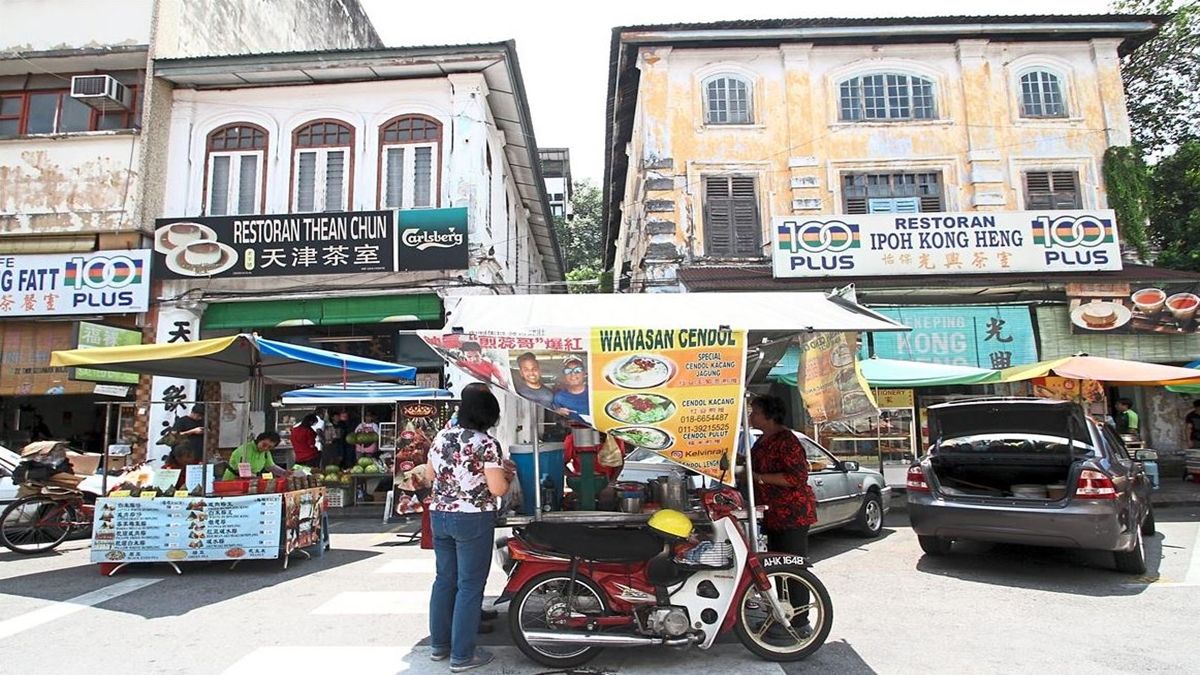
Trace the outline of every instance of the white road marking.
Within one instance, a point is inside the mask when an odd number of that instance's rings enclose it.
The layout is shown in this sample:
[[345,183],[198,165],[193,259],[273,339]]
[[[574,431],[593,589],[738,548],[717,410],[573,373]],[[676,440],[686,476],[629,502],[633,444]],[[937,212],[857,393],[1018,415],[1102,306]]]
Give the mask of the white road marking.
[[[255,650],[224,671],[225,675],[259,675],[270,672],[339,672],[346,669],[347,664],[353,663],[356,675],[388,675],[409,670],[412,649],[404,647],[373,647],[335,646],[327,647],[305,646],[287,647],[266,647]],[[446,664],[442,661],[440,670],[448,671]],[[423,658],[428,661],[427,653]]]
[[398,559],[390,561],[374,571],[378,574],[425,574],[432,575],[436,573],[436,561],[432,558],[421,558],[419,559]]
[[105,587],[62,601],[55,602],[51,605],[0,622],[0,640],[41,625],[46,624],[91,607],[162,581],[161,577],[147,579],[127,579]]
[[312,614],[325,615],[424,615],[428,614],[430,593],[426,591],[352,591],[339,593],[322,605],[313,610]]
[[1195,539],[1193,543],[1192,553],[1186,575],[1184,579],[1184,583],[1190,585],[1200,585],[1200,527],[1198,527]]

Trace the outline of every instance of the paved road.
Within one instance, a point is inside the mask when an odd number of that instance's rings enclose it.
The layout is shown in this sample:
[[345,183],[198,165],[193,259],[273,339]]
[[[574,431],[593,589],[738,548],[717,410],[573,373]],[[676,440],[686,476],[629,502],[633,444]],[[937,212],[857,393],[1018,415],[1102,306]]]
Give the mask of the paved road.
[[[628,674],[945,673],[1058,672],[1062,673],[1195,672],[1200,659],[1200,507],[1159,510],[1160,533],[1147,543],[1154,562],[1152,574],[1139,580],[1112,572],[1108,555],[1026,548],[963,545],[948,559],[923,558],[902,512],[893,514],[884,537],[871,541],[836,533],[813,537],[812,553],[820,559],[816,571],[830,588],[837,612],[828,644],[809,661],[784,667],[756,660],[736,642],[721,643],[710,651],[611,650],[593,665]],[[365,531],[371,524],[346,522],[334,524],[334,549],[323,560],[296,560],[283,572],[277,562],[247,561],[232,571],[220,566],[192,568],[177,577],[164,566],[127,570],[114,578],[102,578],[87,560],[86,542],[70,542],[59,555],[31,559],[0,552],[0,673],[122,672],[177,673],[446,673],[446,664],[428,662],[426,601],[433,576],[432,553],[397,544],[396,534]],[[502,629],[483,638],[500,656],[487,672],[509,674],[546,672],[521,656]],[[504,579],[496,572],[489,581],[489,594],[498,594]]]

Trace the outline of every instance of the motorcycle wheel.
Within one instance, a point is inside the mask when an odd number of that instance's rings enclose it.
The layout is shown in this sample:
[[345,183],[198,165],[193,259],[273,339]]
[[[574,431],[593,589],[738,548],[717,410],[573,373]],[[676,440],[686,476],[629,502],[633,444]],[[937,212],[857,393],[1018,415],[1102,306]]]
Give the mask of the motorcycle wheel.
[[[811,633],[805,637],[800,631],[786,629],[776,623],[769,601],[760,594],[753,584],[748,585],[740,597],[735,600],[733,611],[737,612],[734,628],[736,635],[746,648],[760,658],[771,661],[784,662],[799,661],[811,656],[823,645],[832,627],[833,609],[829,594],[821,581],[807,569],[797,566],[780,566],[765,572],[772,583],[773,591],[785,606],[790,606],[797,611],[808,610]],[[788,581],[801,584],[809,593],[809,604],[795,607],[789,598]]]
[[[603,650],[599,647],[585,647],[567,644],[556,646],[528,643],[524,632],[532,630],[557,630],[548,620],[552,613],[566,611],[567,590],[570,584],[570,574],[565,572],[549,572],[533,578],[517,594],[511,602],[508,614],[511,635],[516,646],[529,658],[546,666],[563,669],[579,666],[594,658]],[[589,614],[603,614],[608,610],[603,591],[593,582],[577,574],[572,604],[574,611]]]

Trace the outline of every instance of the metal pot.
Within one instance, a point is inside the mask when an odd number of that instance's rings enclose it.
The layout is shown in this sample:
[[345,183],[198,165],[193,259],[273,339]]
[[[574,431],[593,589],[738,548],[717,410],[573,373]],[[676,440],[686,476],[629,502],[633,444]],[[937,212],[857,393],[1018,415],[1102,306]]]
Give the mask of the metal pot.
[[629,497],[622,496],[619,500],[619,510],[623,513],[641,513],[644,499],[641,496]]

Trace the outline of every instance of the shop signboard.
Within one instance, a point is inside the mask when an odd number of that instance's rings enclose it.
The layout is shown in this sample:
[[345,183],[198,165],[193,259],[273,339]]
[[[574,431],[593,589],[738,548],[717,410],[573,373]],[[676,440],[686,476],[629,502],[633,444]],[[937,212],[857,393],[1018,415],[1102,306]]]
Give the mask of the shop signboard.
[[290,275],[349,274],[467,268],[467,212],[466,208],[405,211],[392,210],[254,215],[157,219],[154,241],[155,273],[163,279],[261,277]]
[[499,386],[525,399],[613,435],[631,445],[658,452],[662,456],[706,475],[732,482],[732,472],[721,469],[723,455],[731,462],[742,407],[741,387],[745,366],[746,335],[744,331],[676,329],[662,330],[599,328],[549,333],[535,329],[522,333],[455,333],[421,332],[421,338],[443,358],[477,379]]
[[150,249],[139,249],[67,254],[0,255],[0,318],[32,316],[42,317],[63,315],[129,313],[145,312],[148,308],[150,279]]
[[1069,302],[1069,315],[1072,334],[1116,333],[1123,334],[1191,335],[1200,332],[1200,317],[1197,312],[1200,307],[1200,284],[1143,284],[1133,285],[1126,283],[1094,284],[1075,284],[1067,284],[1066,292]]
[[[101,347],[129,346],[142,344],[142,336],[140,331],[120,328],[87,322],[79,322],[77,348],[82,349]],[[137,385],[140,376],[136,373],[112,371],[89,368],[72,368],[72,379],[86,381]]]
[[27,396],[77,394],[91,394],[95,383],[70,380],[69,368],[51,366],[49,362],[52,351],[73,349],[76,338],[75,324],[67,322],[0,321],[0,396]]
[[133,498],[107,498],[96,500],[91,562],[104,563],[213,560],[268,559],[280,557],[282,494],[214,498],[192,497],[181,498],[165,497],[151,499]]
[[1118,232],[1114,212],[1110,210],[876,214],[825,216],[781,216],[771,220],[774,277],[898,276],[944,274],[1083,272],[1122,269]]
[[[883,358],[988,368],[1002,368],[1033,363],[1038,360],[1036,342],[1030,310],[1025,306],[914,306],[878,308],[874,310],[911,328],[909,332],[877,333],[873,335],[874,355]],[[868,358],[864,348],[861,358]]]
[[892,409],[911,409],[914,405],[914,393],[912,389],[873,389],[872,392],[878,406],[881,410]]
[[800,394],[810,418],[816,424],[878,415],[878,408],[855,357],[856,334],[852,332],[819,332],[801,342],[797,378]]

